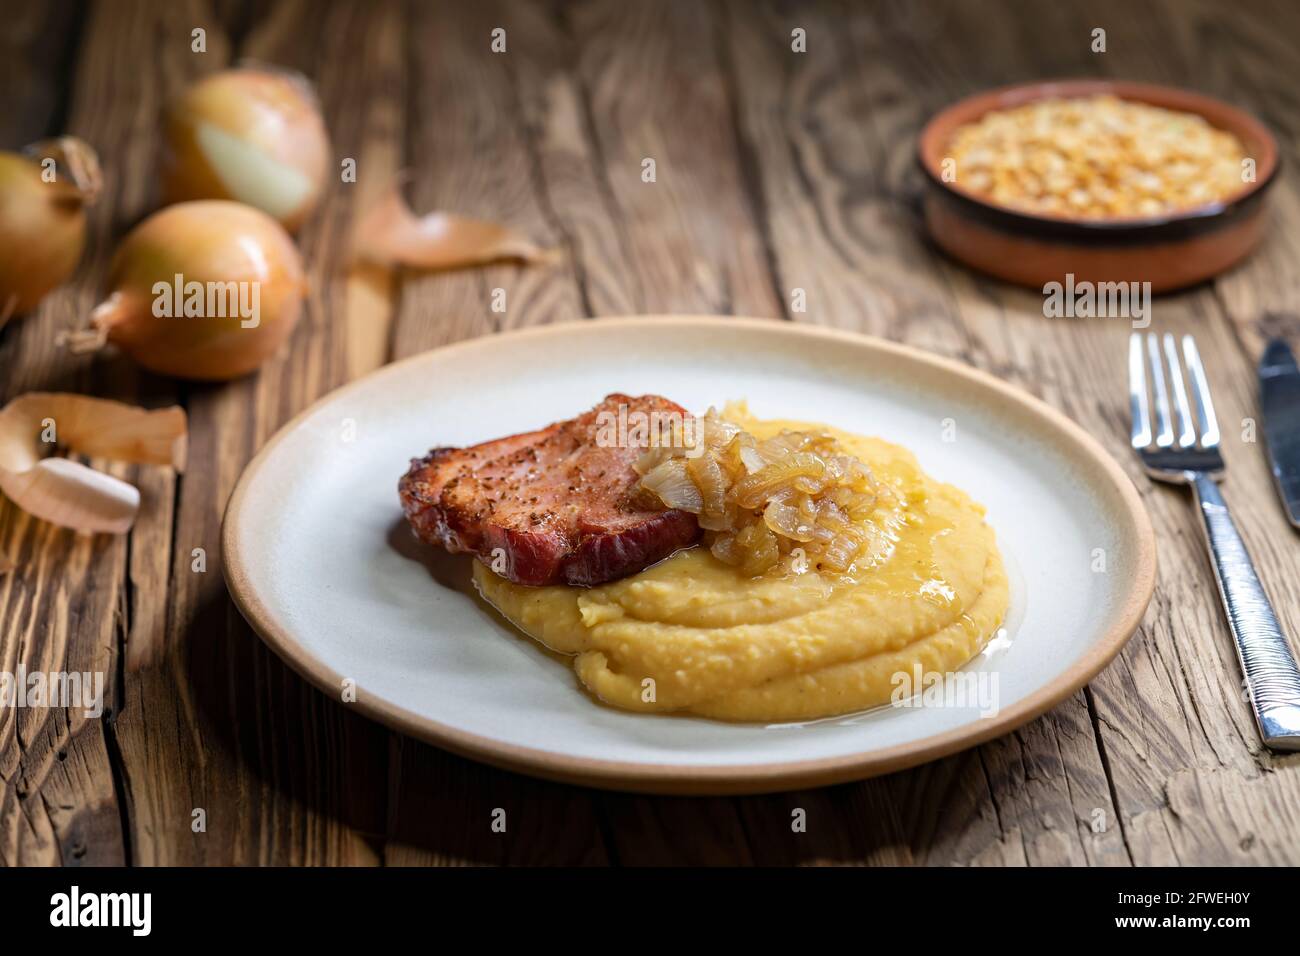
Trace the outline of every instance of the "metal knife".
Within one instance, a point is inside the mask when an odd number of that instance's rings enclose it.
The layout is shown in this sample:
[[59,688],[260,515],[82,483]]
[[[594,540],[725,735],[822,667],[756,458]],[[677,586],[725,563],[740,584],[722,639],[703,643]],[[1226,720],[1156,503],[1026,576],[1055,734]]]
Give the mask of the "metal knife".
[[1263,415],[1263,427],[1269,458],[1277,489],[1291,524],[1300,529],[1300,372],[1294,355],[1285,341],[1273,338],[1268,344],[1261,358],[1258,371]]

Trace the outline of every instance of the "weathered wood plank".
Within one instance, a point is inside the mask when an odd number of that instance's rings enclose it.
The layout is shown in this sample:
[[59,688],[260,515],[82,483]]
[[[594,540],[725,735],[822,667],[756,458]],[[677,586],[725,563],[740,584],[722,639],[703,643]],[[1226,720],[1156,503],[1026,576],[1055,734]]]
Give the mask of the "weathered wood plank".
[[[511,31],[508,13],[489,4],[466,6],[416,5],[407,39],[412,78],[407,90],[407,150],[404,164],[412,179],[407,193],[417,214],[437,209],[509,223],[545,245],[560,245],[537,194],[534,161],[522,130],[509,67],[510,45],[528,42],[521,30]],[[406,272],[401,276],[400,303],[394,341],[394,357],[406,356],[434,346],[503,329],[581,317],[582,307],[569,262],[551,266],[523,267],[506,264],[479,269],[431,273]],[[493,29],[506,29],[506,53],[492,53]]]
[[[25,93],[21,104],[11,95],[0,119],[0,145],[9,150],[58,131],[70,94],[72,64],[77,44],[67,31],[76,14],[74,2],[29,6],[11,12],[0,58],[0,88]],[[36,611],[48,614],[51,602],[42,592],[48,585],[39,569],[32,569],[30,556],[51,551],[46,527],[0,501],[0,559],[20,561],[20,569],[0,580],[0,670],[11,675],[44,644],[54,623],[46,619],[39,636],[35,633]],[[45,805],[35,802],[28,770],[24,766],[24,746],[13,711],[0,712],[0,864],[7,865],[22,859],[56,860],[60,837]],[[45,330],[39,317],[16,319],[0,336],[0,402],[6,401],[24,389],[18,355],[34,350]],[[112,860],[121,843],[111,838],[103,859]],[[53,83],[43,64],[52,61],[59,65]],[[59,552],[66,553],[70,540],[59,538]]]
[[[1276,861],[1295,858],[1296,839],[1284,823],[1264,831],[1246,828],[1263,815],[1259,807],[1292,803],[1297,780],[1292,774],[1272,774],[1279,763],[1261,750],[1238,691],[1240,679],[1191,510],[1181,492],[1149,485],[1127,450],[1123,360],[1127,323],[1113,320],[1062,322],[1042,318],[1040,298],[976,279],[937,259],[938,277],[955,291],[962,324],[973,341],[998,342],[1002,374],[1029,386],[1094,432],[1131,473],[1151,510],[1159,541],[1160,581],[1146,628],[1091,688],[1097,737],[1116,798],[1125,850],[1135,863]],[[1105,6],[1074,14],[1057,29],[1043,31],[1041,43],[1028,52],[1014,31],[992,33],[980,54],[982,61],[1040,71],[1058,57],[1079,63],[1079,46],[1093,24],[1110,27],[1107,53],[1095,59],[1101,72],[1197,86],[1195,51],[1178,50],[1177,34],[1161,43],[1159,56],[1147,55],[1163,21],[1156,17],[1134,17],[1131,7]],[[1254,381],[1212,292],[1204,288],[1157,300],[1155,328],[1196,333],[1211,364],[1209,372],[1227,435],[1249,412]],[[1287,625],[1294,631],[1296,557],[1270,554],[1269,542],[1282,541],[1259,448],[1230,443],[1225,450],[1231,466],[1226,491]],[[927,47],[926,56],[979,71],[972,52],[960,44]],[[1172,779],[1186,780],[1182,799],[1196,795],[1195,816],[1205,825],[1189,827],[1167,784]],[[949,36],[968,35],[985,16],[967,8],[953,9]],[[977,364],[999,368],[982,347],[963,356]],[[1066,773],[1074,793],[1077,769]]]
[[[927,114],[955,97],[986,86],[1051,75],[1098,74],[1190,85],[1253,109],[1279,133],[1286,164],[1300,162],[1300,102],[1292,81],[1300,60],[1300,14],[1288,3],[1055,4],[746,4],[490,3],[471,6],[140,2],[97,6],[79,28],[74,4],[21,5],[7,20],[0,88],[36,90],[0,117],[0,139],[12,147],[65,126],[98,146],[112,177],[78,279],[0,334],[0,400],[32,388],[66,388],[155,403],[183,400],[191,415],[193,468],[178,482],[164,469],[116,469],[141,485],[146,504],[130,539],[76,539],[0,503],[0,550],[22,564],[0,580],[0,668],[99,669],[108,675],[112,722],[55,711],[0,711],[0,862],[276,863],[848,863],[1009,864],[1294,863],[1300,859],[1300,760],[1260,751],[1191,509],[1178,490],[1150,486],[1127,454],[1122,320],[1045,320],[1040,296],[981,279],[942,258],[920,235],[912,138]],[[630,310],[767,314],[873,332],[969,361],[1042,396],[1097,435],[1136,480],[1158,529],[1159,590],[1143,631],[1089,689],[1012,735],[932,765],[858,785],[738,800],[680,800],[604,794],[526,779],[465,761],[365,722],[297,678],[249,631],[224,594],[217,546],[221,509],[244,463],[284,420],[324,391],[395,356],[503,328]],[[122,358],[72,359],[53,347],[54,334],[88,309],[116,237],[152,205],[158,110],[190,77],[244,56],[301,68],[317,81],[337,156],[358,159],[358,182],[332,184],[324,208],[300,237],[317,293],[291,345],[258,376],[226,387],[180,386],[139,373]],[[1286,176],[1274,187],[1275,230],[1261,253],[1212,285],[1156,301],[1155,327],[1199,336],[1228,438],[1227,494],[1288,630],[1300,635],[1300,552],[1280,518],[1258,444],[1241,440],[1247,420],[1258,418],[1251,367],[1266,334],[1300,335],[1300,295],[1289,281],[1300,195]],[[413,170],[412,204],[509,221],[566,253],[557,267],[398,275],[348,269],[350,223],[401,167]],[[207,55],[189,53],[189,30],[208,29]],[[43,82],[75,57],[75,84]],[[1108,30],[1105,55],[1087,48],[1095,26]],[[792,28],[807,29],[808,54],[790,50]],[[492,28],[506,29],[507,53],[490,52]],[[206,834],[190,830],[194,808],[208,810]],[[643,159],[656,160],[656,182],[641,182]],[[207,572],[192,571],[193,548],[206,550]],[[506,291],[506,312],[491,311],[496,288]],[[506,832],[491,829],[494,810],[505,810]]]
[[[2,584],[5,669],[93,672],[105,682],[105,710],[102,720],[62,708],[0,712],[0,756],[7,781],[0,798],[0,859],[16,862],[121,863],[129,857],[122,829],[123,799],[115,783],[112,720],[123,704],[119,679],[121,641],[129,626],[127,537],[83,537],[31,519],[6,501],[0,503],[0,550],[21,562]],[[121,227],[143,212],[149,181],[137,129],[154,107],[151,78],[136,67],[153,53],[149,41],[159,16],[145,3],[95,7],[80,45],[65,130],[88,140],[99,152],[106,172],[106,189],[90,215],[87,251],[74,281],[51,294],[34,314],[14,321],[4,330],[1,389],[5,398],[33,389],[74,390],[133,400],[157,387],[120,358],[71,357],[55,343],[57,332],[77,322],[95,302],[96,286]],[[112,473],[142,482],[148,521],[168,524],[171,476],[166,470],[113,466]]]
[[[191,467],[179,485],[166,621],[151,615],[152,639],[165,642],[162,666],[126,677],[130,706],[119,722],[119,738],[132,805],[132,837],[141,863],[371,863],[377,861],[385,813],[386,733],[297,679],[256,637],[230,603],[221,576],[219,541],[221,514],[234,483],[253,452],[288,418],[358,367],[350,362],[342,276],[353,195],[337,178],[331,178],[323,212],[312,218],[299,236],[314,296],[288,347],[253,377],[224,385],[187,387],[184,392],[192,423]],[[365,128],[357,97],[391,102],[393,82],[402,65],[391,45],[356,40],[400,34],[401,9],[392,2],[363,11],[338,4],[319,16],[302,4],[278,4],[271,15],[252,17],[236,56],[301,68],[316,81],[328,125],[352,156]],[[398,129],[373,130],[374,150],[391,149]],[[186,47],[167,86],[174,91],[184,82]],[[345,59],[352,64],[346,75],[320,67]],[[206,830],[194,831],[194,810],[204,810]],[[202,549],[207,569],[195,571],[194,550]],[[169,577],[161,573],[150,585],[162,589]]]
[[525,777],[469,761],[410,739],[393,734],[394,772],[390,780],[390,812],[385,857],[387,865],[604,865],[613,861],[593,808],[602,796],[585,790]]
[[644,297],[627,242],[626,228],[607,179],[598,141],[593,137],[591,113],[581,78],[571,69],[578,52],[560,5],[519,1],[502,6],[500,20],[509,24],[516,41],[506,62],[538,182],[539,201],[572,262],[584,313],[589,316],[631,314],[637,312]]
[[4,91],[4,110],[0,114],[0,148],[14,150],[44,136],[58,134],[66,115],[78,46],[82,4],[75,0],[56,0],[48,3],[8,5],[4,12],[5,29],[0,35],[0,91]]
[[[575,67],[594,152],[599,158],[607,199],[616,207],[624,238],[616,255],[639,276],[638,312],[686,312],[779,316],[784,310],[770,271],[763,236],[735,137],[728,91],[718,56],[718,26],[710,5],[690,3],[634,4],[594,2],[566,4],[559,14],[574,43]],[[654,181],[645,182],[652,161]],[[616,254],[603,248],[590,253]]]
[[[1157,522],[1161,567],[1151,638],[1152,675],[1137,671],[1131,683],[1122,670],[1111,669],[1094,686],[1099,721],[1117,795],[1126,812],[1125,834],[1136,862],[1293,862],[1300,857],[1294,812],[1300,761],[1263,752],[1241,693],[1241,679],[1187,496],[1174,489],[1151,488],[1135,475]],[[1266,245],[1247,263],[1202,289],[1159,299],[1155,311],[1157,328],[1195,333],[1207,359],[1230,467],[1224,490],[1287,632],[1300,635],[1300,598],[1295,584],[1300,561],[1276,503],[1261,448],[1247,426],[1257,416],[1253,364],[1268,330],[1296,335],[1295,300],[1282,280],[1295,240],[1284,227],[1300,210],[1294,188],[1284,176],[1273,188],[1275,227]],[[1292,75],[1299,32],[1294,10],[1283,13],[1257,2],[1230,11],[1217,4],[1164,5],[1162,16],[1132,37],[1124,59],[1101,58],[1110,74],[1146,69],[1146,78],[1199,88],[1258,112],[1278,132],[1285,163],[1295,160]],[[1092,376],[1094,383],[1110,381],[1111,396],[1122,387],[1122,375]],[[1111,414],[1122,423],[1122,403],[1112,398]],[[1109,7],[1111,22],[1122,21],[1119,7]],[[1292,37],[1282,50],[1273,37]]]

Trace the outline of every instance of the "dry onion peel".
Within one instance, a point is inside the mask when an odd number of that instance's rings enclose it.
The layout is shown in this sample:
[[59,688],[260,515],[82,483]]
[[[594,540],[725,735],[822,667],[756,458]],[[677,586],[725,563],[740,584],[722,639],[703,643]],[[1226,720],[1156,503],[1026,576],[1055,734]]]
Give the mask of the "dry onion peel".
[[53,184],[65,198],[86,206],[94,205],[103,187],[102,173],[96,152],[85,142],[75,137],[64,136],[33,143],[24,148],[23,153],[38,165],[46,159],[54,159],[56,178]]
[[[70,276],[80,260],[86,236],[86,208],[94,204],[103,184],[97,157],[92,147],[74,137],[62,137],[29,145],[22,153],[0,152],[0,327],[13,315],[33,309],[46,294]],[[53,169],[46,169],[46,160],[53,160]]]
[[544,249],[512,227],[444,212],[432,212],[417,218],[404,199],[399,184],[387,192],[383,199],[362,216],[353,235],[353,258],[385,265],[398,265],[424,269],[452,269],[511,259],[529,263],[546,263],[556,260],[556,251]]
[[131,528],[139,507],[139,490],[122,480],[66,458],[40,457],[40,437],[49,436],[73,453],[134,463],[166,465],[183,472],[186,457],[187,431],[185,412],[177,406],[152,411],[114,401],[74,394],[33,392],[17,397],[0,410],[0,489],[19,507],[38,518],[82,532],[124,533]]

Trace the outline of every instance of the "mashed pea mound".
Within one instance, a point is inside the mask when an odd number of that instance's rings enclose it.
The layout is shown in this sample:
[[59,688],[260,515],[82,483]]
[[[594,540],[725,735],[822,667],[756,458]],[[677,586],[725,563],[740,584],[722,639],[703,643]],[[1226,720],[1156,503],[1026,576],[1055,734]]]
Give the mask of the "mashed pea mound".
[[759,440],[792,431],[825,433],[868,468],[880,490],[873,509],[852,518],[863,543],[857,560],[843,572],[806,559],[796,546],[777,565],[755,576],[744,567],[719,560],[706,546],[693,547],[630,577],[590,589],[561,586],[535,588],[513,584],[476,562],[474,578],[483,596],[526,634],[556,652],[572,656],[579,681],[603,703],[631,711],[687,713],[730,721],[793,721],[861,711],[890,701],[898,673],[946,673],[961,667],[980,651],[1002,623],[1008,604],[1008,584],[993,532],[984,521],[984,510],[962,491],[925,475],[910,451],[889,443],[807,423],[755,420],[740,406],[731,406],[725,416]]

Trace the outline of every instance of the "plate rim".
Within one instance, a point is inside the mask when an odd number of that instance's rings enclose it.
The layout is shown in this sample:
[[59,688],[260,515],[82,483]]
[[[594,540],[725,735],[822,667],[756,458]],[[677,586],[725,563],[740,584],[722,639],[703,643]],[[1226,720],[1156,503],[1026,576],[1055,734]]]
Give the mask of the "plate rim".
[[343,679],[287,630],[277,625],[252,585],[239,548],[239,521],[251,488],[277,446],[324,403],[430,357],[494,342],[570,334],[598,322],[603,327],[726,326],[786,335],[834,340],[912,360],[993,390],[1072,441],[1076,451],[1093,463],[1118,493],[1123,515],[1136,533],[1135,569],[1114,625],[1069,669],[994,717],[906,743],[841,756],[760,764],[691,766],[595,759],[510,744],[425,718],[358,686],[350,708],[384,725],[467,758],[515,772],[569,784],[633,792],[686,795],[754,794],[830,785],[898,771],[964,750],[1005,734],[1042,715],[1088,683],[1109,664],[1138,629],[1155,591],[1156,549],[1153,525],[1133,482],[1100,443],[1065,414],[1040,399],[977,368],[900,343],[852,331],[775,319],[696,314],[692,315],[644,315],[575,320],[470,338],[430,349],[380,367],[319,397],[275,432],[244,468],[224,510],[221,532],[222,568],[230,598],[255,633],[296,673],[328,696],[337,695]]

